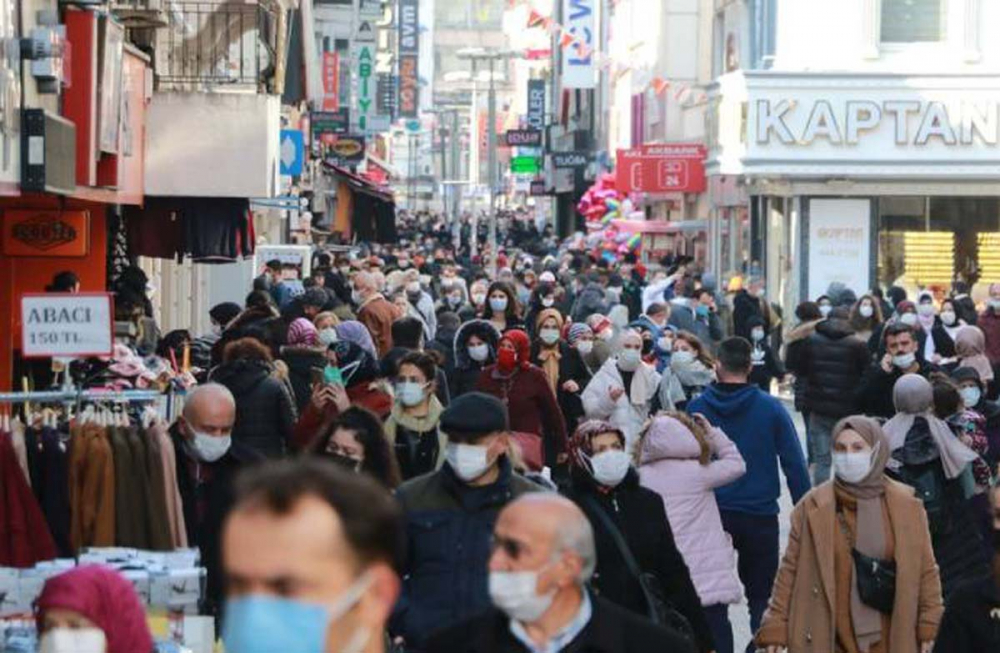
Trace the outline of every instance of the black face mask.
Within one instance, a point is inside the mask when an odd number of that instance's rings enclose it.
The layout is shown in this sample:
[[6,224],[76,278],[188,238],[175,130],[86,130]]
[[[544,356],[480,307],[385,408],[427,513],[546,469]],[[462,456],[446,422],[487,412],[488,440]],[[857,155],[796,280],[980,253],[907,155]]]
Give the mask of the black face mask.
[[652,353],[654,345],[653,341],[644,339],[642,347],[642,355],[646,356]]
[[364,461],[339,454],[326,453],[326,457],[333,462],[345,469],[354,472],[360,472]]

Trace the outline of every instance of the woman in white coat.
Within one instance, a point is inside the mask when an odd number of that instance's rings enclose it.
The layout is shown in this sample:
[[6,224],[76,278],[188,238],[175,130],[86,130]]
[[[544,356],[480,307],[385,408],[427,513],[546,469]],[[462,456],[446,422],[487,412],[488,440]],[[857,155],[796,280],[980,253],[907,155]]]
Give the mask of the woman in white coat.
[[642,339],[638,332],[631,330],[624,330],[620,337],[621,349],[617,356],[608,359],[596,373],[583,392],[582,401],[587,418],[605,420],[623,431],[626,438],[627,450],[631,452],[648,417],[659,386],[660,376],[653,367],[642,361]]
[[728,606],[742,601],[743,589],[736,573],[736,557],[730,538],[723,528],[713,489],[731,483],[745,474],[746,465],[735,444],[719,429],[712,426],[703,416],[661,411],[652,421],[639,446],[639,472],[641,485],[661,495],[675,540],[689,570],[713,635],[717,653],[733,653],[733,635],[728,616]]

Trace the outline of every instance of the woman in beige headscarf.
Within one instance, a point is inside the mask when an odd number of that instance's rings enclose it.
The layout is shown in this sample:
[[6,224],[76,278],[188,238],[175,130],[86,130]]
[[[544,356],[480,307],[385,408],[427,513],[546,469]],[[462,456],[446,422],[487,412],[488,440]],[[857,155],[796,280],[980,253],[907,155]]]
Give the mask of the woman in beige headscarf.
[[[854,415],[841,420],[833,430],[835,478],[815,488],[801,500],[792,513],[789,542],[755,643],[770,653],[815,651],[853,653],[930,653],[941,616],[942,606],[940,584],[924,508],[911,488],[888,479],[884,473],[890,454],[889,444],[879,424],[870,418]],[[892,610],[884,613],[860,599],[853,551],[896,565],[896,585]]]

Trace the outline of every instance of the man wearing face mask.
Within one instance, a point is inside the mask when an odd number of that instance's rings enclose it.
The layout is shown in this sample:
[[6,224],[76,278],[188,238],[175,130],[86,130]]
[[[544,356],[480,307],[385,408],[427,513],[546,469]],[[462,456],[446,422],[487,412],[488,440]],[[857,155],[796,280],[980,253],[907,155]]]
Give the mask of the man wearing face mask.
[[485,613],[433,636],[426,651],[436,653],[558,653],[582,651],[597,653],[644,653],[650,651],[693,653],[692,645],[675,632],[653,624],[586,589],[597,563],[594,536],[586,516],[571,501],[553,494],[533,494],[515,501],[500,514],[493,533],[493,550],[489,560],[489,592],[494,607]]
[[223,539],[227,591],[226,616],[221,635],[228,653],[384,653],[386,649],[384,629],[401,587],[397,571],[401,559],[402,525],[398,506],[374,479],[345,470],[330,462],[311,458],[268,463],[239,479],[236,505],[226,522]]
[[905,374],[918,374],[926,378],[938,368],[921,358],[918,353],[919,342],[915,328],[903,323],[894,323],[886,327],[883,333],[885,344],[885,355],[869,368],[861,382],[857,394],[857,399],[863,412],[869,416],[889,418],[895,415],[896,409],[893,403],[893,388],[897,380]]
[[175,451],[177,481],[189,543],[200,548],[202,564],[207,568],[207,586],[205,608],[209,613],[215,613],[221,602],[223,590],[219,547],[220,531],[223,519],[231,507],[233,479],[241,469],[261,460],[261,456],[241,443],[233,441],[231,435],[236,417],[236,407],[234,397],[226,387],[214,382],[197,386],[188,394],[182,414],[169,430]]
[[441,415],[439,428],[447,434],[445,462],[439,470],[405,482],[396,492],[406,514],[409,556],[405,570],[403,594],[393,617],[391,634],[405,642],[408,651],[433,651],[423,647],[427,636],[436,629],[447,627],[489,608],[486,568],[489,552],[489,537],[499,510],[512,499],[541,488],[515,473],[508,458],[508,419],[506,406],[497,398],[477,391],[457,397]]
[[571,475],[565,494],[586,514],[594,532],[597,552],[597,565],[591,587],[601,596],[641,616],[648,617],[650,612],[637,577],[633,574],[618,541],[620,534],[643,573],[654,576],[670,604],[684,616],[692,627],[699,651],[714,650],[713,639],[688,569],[676,545],[661,497],[652,490],[640,486],[638,473],[631,465],[631,457],[625,450],[625,437],[621,430],[606,422],[591,420],[581,424],[572,438],[570,446]]
[[[1000,379],[1000,284],[991,284],[989,288],[989,295],[985,309],[975,324],[984,332],[986,347],[986,353],[994,370],[994,376]],[[996,398],[996,392],[990,392],[990,398]]]

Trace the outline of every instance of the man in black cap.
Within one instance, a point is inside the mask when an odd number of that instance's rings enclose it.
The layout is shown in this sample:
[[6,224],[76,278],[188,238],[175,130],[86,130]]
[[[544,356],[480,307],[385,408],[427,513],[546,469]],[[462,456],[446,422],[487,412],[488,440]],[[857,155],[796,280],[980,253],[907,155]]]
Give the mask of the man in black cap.
[[410,480],[396,491],[406,516],[409,555],[404,572],[403,596],[397,605],[390,630],[409,650],[420,651],[431,633],[489,609],[491,604],[487,588],[487,564],[491,551],[491,536],[498,513],[507,503],[526,493],[543,489],[513,471],[508,456],[509,446],[507,408],[498,398],[473,391],[454,400],[441,416],[440,427],[448,436],[446,460],[439,470]]

